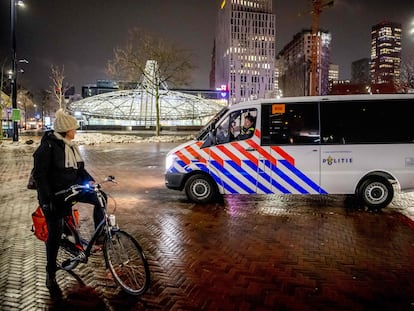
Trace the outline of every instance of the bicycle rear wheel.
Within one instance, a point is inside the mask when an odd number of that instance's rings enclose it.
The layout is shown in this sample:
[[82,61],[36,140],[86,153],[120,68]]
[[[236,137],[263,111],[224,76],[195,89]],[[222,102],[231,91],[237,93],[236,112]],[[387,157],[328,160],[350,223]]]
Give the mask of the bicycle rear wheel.
[[118,231],[113,231],[110,238],[106,235],[103,247],[103,251],[106,263],[116,281],[125,292],[134,295],[141,295],[148,289],[150,281],[150,273],[148,263],[141,247],[137,241],[129,234],[120,230]]

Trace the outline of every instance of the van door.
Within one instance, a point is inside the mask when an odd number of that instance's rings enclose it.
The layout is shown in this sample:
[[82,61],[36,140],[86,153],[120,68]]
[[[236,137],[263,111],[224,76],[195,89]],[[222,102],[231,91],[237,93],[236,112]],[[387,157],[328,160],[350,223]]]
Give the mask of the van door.
[[320,186],[320,134],[318,114],[318,102],[307,102],[303,103],[267,103],[262,105],[261,122],[262,126],[261,131],[261,144],[266,158],[262,160],[266,170],[260,171],[258,175],[263,174],[263,178],[267,179],[271,185],[273,193],[294,194],[316,194],[325,192]]
[[256,108],[242,109],[230,113],[216,126],[215,144],[211,145],[206,152],[208,153],[208,167],[211,175],[222,188],[223,194],[252,194],[257,192],[258,157],[259,153],[252,142],[255,135],[257,112]]

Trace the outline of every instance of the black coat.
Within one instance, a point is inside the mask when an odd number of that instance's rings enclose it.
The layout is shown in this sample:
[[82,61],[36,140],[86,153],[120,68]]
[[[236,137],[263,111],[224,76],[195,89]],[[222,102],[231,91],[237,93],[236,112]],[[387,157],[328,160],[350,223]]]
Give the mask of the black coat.
[[88,173],[84,167],[84,162],[78,162],[78,168],[65,168],[65,143],[61,140],[57,139],[53,131],[48,131],[43,136],[40,145],[34,153],[34,167],[33,176],[36,182],[39,202],[40,205],[49,204],[55,201],[54,193],[66,189],[75,184],[84,184],[94,180],[92,176]]

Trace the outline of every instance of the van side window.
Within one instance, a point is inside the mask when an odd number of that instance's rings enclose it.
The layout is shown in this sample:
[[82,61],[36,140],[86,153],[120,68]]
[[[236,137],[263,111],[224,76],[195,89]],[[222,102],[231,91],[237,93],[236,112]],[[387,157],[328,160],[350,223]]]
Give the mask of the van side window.
[[245,109],[235,111],[230,114],[217,126],[216,131],[216,144],[220,144],[227,143],[233,141],[240,140],[244,140],[249,138],[253,136],[255,130],[257,114],[257,109]]
[[414,132],[412,129],[412,121],[406,121],[403,116],[410,117],[414,115],[414,102],[411,100],[401,99],[381,99],[377,100],[366,100],[339,102],[321,102],[321,119],[322,143],[333,144],[385,143],[410,143],[414,142]]
[[272,145],[295,144],[299,145],[304,144],[320,144],[320,135],[318,117],[318,103],[279,103],[277,104],[264,104],[262,107],[262,145]]

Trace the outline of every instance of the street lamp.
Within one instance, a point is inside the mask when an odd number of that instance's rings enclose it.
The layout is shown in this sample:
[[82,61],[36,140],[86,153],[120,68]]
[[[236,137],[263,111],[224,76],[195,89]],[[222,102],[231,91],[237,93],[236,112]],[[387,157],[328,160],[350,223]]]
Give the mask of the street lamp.
[[411,27],[410,34],[414,35],[414,19],[411,24]]
[[12,64],[11,89],[11,94],[13,114],[12,119],[13,117],[13,141],[18,141],[18,126],[17,119],[20,118],[14,114],[18,114],[17,105],[17,68],[16,45],[16,21],[17,17],[16,8],[18,6],[24,6],[24,2],[21,0],[15,1],[17,0],[11,0],[11,60]]

